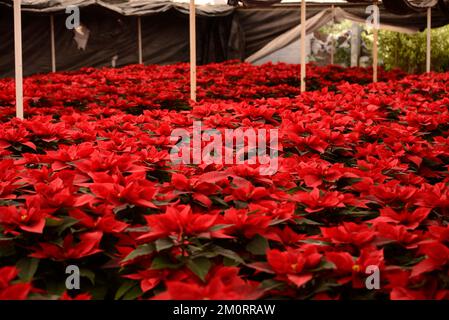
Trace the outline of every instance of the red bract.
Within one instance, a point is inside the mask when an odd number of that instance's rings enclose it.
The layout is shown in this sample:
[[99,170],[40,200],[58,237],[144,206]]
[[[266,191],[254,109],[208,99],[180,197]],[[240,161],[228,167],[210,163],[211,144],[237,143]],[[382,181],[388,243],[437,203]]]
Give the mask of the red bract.
[[332,192],[325,192],[315,188],[310,192],[300,192],[294,195],[292,199],[300,203],[305,204],[306,208],[306,212],[316,212],[324,210],[326,208],[344,207],[345,206],[343,202],[345,196],[336,191]]
[[416,229],[420,224],[429,214],[431,210],[430,208],[418,208],[411,212],[407,210],[403,210],[400,212],[395,212],[392,208],[387,207],[380,210],[380,216],[371,222],[386,222],[396,224],[400,224],[409,229]]
[[41,259],[49,258],[56,260],[78,259],[101,252],[99,248],[100,242],[103,234],[101,232],[95,231],[96,232],[84,233],[78,236],[79,240],[78,243],[74,243],[73,235],[70,234],[65,237],[62,245],[58,245],[50,243],[39,243],[38,247],[33,250],[34,252],[29,256]]
[[308,246],[302,249],[295,249],[287,248],[287,251],[283,252],[276,249],[267,251],[267,260],[269,265],[280,280],[287,278],[288,281],[299,287],[305,284],[313,278],[313,273],[309,270],[315,268],[321,261],[322,255],[318,253],[315,247],[311,246]]
[[105,233],[119,233],[124,231],[128,225],[128,224],[117,220],[113,214],[107,214],[96,219],[79,209],[74,209],[69,212],[69,215],[74,218],[77,219],[82,226],[92,229],[97,229]]
[[429,243],[424,243],[420,245],[419,250],[420,253],[425,255],[425,259],[414,266],[411,275],[412,277],[420,275],[424,273],[429,272],[440,269],[444,266],[449,263],[449,248],[443,244],[436,242],[431,242]]
[[370,243],[374,239],[376,235],[375,231],[364,224],[358,224],[350,222],[342,223],[342,226],[327,228],[321,228],[321,231],[325,239],[337,244],[353,244],[357,246],[362,247]]
[[18,275],[19,271],[16,267],[12,266],[9,266],[0,268],[0,300],[26,300],[31,291],[32,287],[30,283],[11,283]]
[[140,287],[143,292],[146,292],[152,289],[157,286],[160,282],[164,280],[168,274],[168,272],[167,271],[159,270],[146,270],[142,271],[139,271],[138,273],[125,276],[126,278],[136,280],[140,280]]
[[86,293],[81,293],[74,296],[70,296],[67,291],[64,291],[64,292],[61,296],[59,300],[91,300],[92,298],[90,294]]
[[108,204],[111,204],[116,207],[128,204],[132,204],[144,207],[156,208],[152,201],[156,195],[157,189],[153,183],[142,178],[131,175],[126,177],[118,176],[110,176],[102,173],[98,173],[92,175],[95,182],[89,185],[90,190],[99,198],[106,200]]
[[216,220],[218,219],[218,215],[205,214],[194,214],[190,206],[169,206],[164,214],[154,214],[145,217],[148,225],[151,231],[143,236],[139,237],[139,240],[144,241],[150,241],[171,236],[175,237],[179,242],[185,237],[193,237],[191,236],[210,238],[216,237],[220,238],[224,238],[228,237],[220,231],[215,231],[211,228],[216,225]]
[[271,217],[258,214],[257,210],[253,212],[250,212],[246,209],[238,209],[232,208],[225,211],[223,218],[223,222],[229,226],[226,230],[227,234],[238,235],[242,235],[246,238],[252,239],[257,234],[261,235],[265,234],[269,225],[272,220]]
[[262,290],[258,288],[258,284],[253,282],[245,281],[238,274],[240,269],[233,267],[218,267],[208,274],[205,284],[192,281],[187,282],[175,281],[166,281],[167,291],[157,296],[156,299],[185,300],[240,300],[257,299],[263,294]]
[[17,207],[13,206],[7,207],[0,207],[0,224],[5,228],[5,232],[14,232],[14,229],[17,227],[24,231],[35,233],[42,233],[45,225],[45,219],[55,210],[49,209],[43,209],[43,200],[38,197],[28,197],[26,201],[26,207]]
[[8,159],[0,161],[0,197],[4,199],[13,199],[17,197],[13,193],[18,187],[17,182],[17,178],[18,178],[14,169],[13,161]]

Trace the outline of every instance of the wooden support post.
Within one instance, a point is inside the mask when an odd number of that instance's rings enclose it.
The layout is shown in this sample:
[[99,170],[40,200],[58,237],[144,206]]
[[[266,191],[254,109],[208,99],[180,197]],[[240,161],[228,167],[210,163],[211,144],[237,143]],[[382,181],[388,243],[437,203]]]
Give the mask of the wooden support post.
[[143,58],[142,39],[142,35],[141,22],[141,18],[139,15],[137,18],[137,22],[138,40],[138,58],[139,64],[143,64]]
[[431,23],[431,9],[430,6],[427,10],[427,32],[426,55],[426,72],[430,72],[431,70],[431,28],[432,30]]
[[51,58],[52,68],[52,72],[56,72],[56,60],[55,43],[55,39],[54,20],[54,14],[50,15],[50,23],[51,41]]
[[14,0],[14,33],[15,55],[15,78],[16,100],[16,117],[20,119],[24,119],[23,104],[23,72],[22,49],[22,37],[21,14],[21,0]]
[[301,0],[301,30],[300,47],[301,53],[300,62],[301,66],[300,75],[301,80],[300,87],[301,92],[305,92],[306,90],[306,85],[305,81],[306,77],[306,4],[305,0]]
[[195,0],[190,0],[190,8],[189,12],[190,30],[190,96],[192,101],[196,101],[196,85],[197,87],[196,80],[196,19]]

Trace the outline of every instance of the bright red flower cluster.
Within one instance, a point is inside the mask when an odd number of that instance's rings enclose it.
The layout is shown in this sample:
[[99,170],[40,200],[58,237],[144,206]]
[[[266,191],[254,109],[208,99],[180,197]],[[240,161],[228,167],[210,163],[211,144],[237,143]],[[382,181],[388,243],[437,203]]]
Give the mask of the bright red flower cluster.
[[[248,299],[267,298],[324,299],[371,298],[410,299],[449,299],[449,175],[449,74],[405,75],[399,72],[380,72],[384,82],[369,85],[370,70],[309,66],[309,87],[318,89],[299,95],[299,66],[275,65],[254,66],[230,62],[200,67],[199,72],[199,103],[188,105],[188,65],[158,66],[131,66],[119,69],[86,69],[79,72],[32,76],[25,81],[26,120],[12,119],[14,95],[12,80],[0,81],[0,281],[0,298],[121,299]],[[258,164],[223,165],[219,164],[180,165],[170,162],[169,153],[173,145],[169,135],[176,127],[192,131],[193,121],[202,120],[204,129],[262,128],[279,130],[279,170],[272,176],[260,175]],[[65,267],[71,264],[80,267],[81,290],[74,293],[65,289]],[[376,290],[365,288],[366,270],[373,265],[380,271],[380,288]]]

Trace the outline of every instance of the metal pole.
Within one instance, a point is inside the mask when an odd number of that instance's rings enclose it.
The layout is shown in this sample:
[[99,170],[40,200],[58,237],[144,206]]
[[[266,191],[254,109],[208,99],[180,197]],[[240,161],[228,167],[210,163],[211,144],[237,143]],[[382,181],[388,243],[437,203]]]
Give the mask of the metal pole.
[[137,18],[138,40],[138,58],[139,64],[143,64],[143,59],[142,42],[142,37],[141,22],[141,18],[139,15]]
[[15,69],[16,103],[16,117],[23,120],[23,72],[22,49],[22,37],[21,14],[21,0],[14,0],[14,32],[15,54]]
[[426,72],[430,72],[431,70],[431,10],[430,6],[427,10],[427,33],[426,56]]
[[306,75],[306,50],[305,46],[306,40],[306,4],[305,0],[301,0],[301,36],[300,40],[301,60],[300,59],[301,69],[300,74],[301,82],[300,86],[301,92],[305,92],[306,90],[306,85],[305,81]]
[[195,0],[190,0],[189,21],[190,19],[190,91],[191,89],[190,95],[192,101],[196,101],[196,23]]
[[50,15],[51,37],[51,50],[52,68],[52,72],[56,72],[56,59],[55,46],[55,42],[54,23],[54,15]]

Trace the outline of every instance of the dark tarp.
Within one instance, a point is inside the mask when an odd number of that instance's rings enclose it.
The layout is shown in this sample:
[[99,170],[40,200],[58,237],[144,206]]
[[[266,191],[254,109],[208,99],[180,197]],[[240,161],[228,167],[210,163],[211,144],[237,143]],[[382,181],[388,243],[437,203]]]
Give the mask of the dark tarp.
[[[81,8],[81,23],[91,31],[85,51],[78,48],[74,38],[74,32],[65,28],[66,14],[55,14],[55,32],[56,66],[57,70],[74,70],[87,66],[111,66],[113,57],[117,56],[116,66],[121,66],[138,62],[137,17],[127,17],[98,6]],[[143,56],[145,64],[166,64],[189,61],[189,37],[188,16],[174,9],[148,16],[141,17],[142,31]],[[197,19],[197,63],[202,64],[240,58],[240,53],[238,48],[242,46],[238,32],[232,26],[232,15],[211,17],[201,15]],[[22,15],[23,32],[23,52],[24,74],[51,72],[50,16],[25,12]],[[0,6],[0,63],[0,77],[13,76],[14,72],[14,53],[13,20],[11,8]],[[230,40],[234,41],[237,52],[228,54],[228,48],[232,50],[233,46],[227,44]],[[230,33],[234,29],[234,39],[230,39]]]
[[[148,15],[168,11],[172,9],[188,14],[189,3],[178,3],[166,0],[135,0],[131,1],[127,0],[22,0],[22,11],[27,12],[51,13],[64,11],[68,6],[76,6],[80,8],[95,5],[105,8],[125,16]],[[227,5],[196,5],[196,15],[210,16],[227,15],[231,13],[235,8]],[[0,4],[12,7],[14,0],[0,0]]]
[[[74,39],[74,32],[65,28],[65,20],[67,16],[60,1],[27,0],[22,13],[23,31],[23,49],[24,75],[51,71],[50,20],[49,14],[53,11],[55,18],[56,59],[57,71],[72,70],[87,66],[99,67],[111,65],[112,59],[116,56],[116,67],[138,62],[137,35],[137,17],[132,15],[141,15],[142,27],[143,58],[145,64],[166,64],[189,61],[189,36],[187,4],[175,4],[165,1],[150,1],[146,0],[129,2],[121,0],[95,1],[75,0],[64,1],[64,4],[76,2],[81,3],[81,23],[91,31],[85,51],[78,49]],[[204,6],[197,19],[197,63],[202,64],[233,59],[245,59],[259,50],[272,40],[300,23],[300,5],[276,5],[269,8],[241,8]],[[10,1],[0,1],[0,77],[13,76],[14,71],[13,14]],[[381,22],[404,27],[411,26],[424,29],[426,25],[425,13],[400,16],[388,13],[381,7]],[[342,7],[345,11],[363,18],[367,16],[365,12],[366,4],[339,4],[335,7]],[[437,27],[449,23],[448,19],[436,10],[432,18],[432,26]],[[307,14],[309,18],[331,5],[308,4]],[[147,14],[159,9],[159,13]]]

